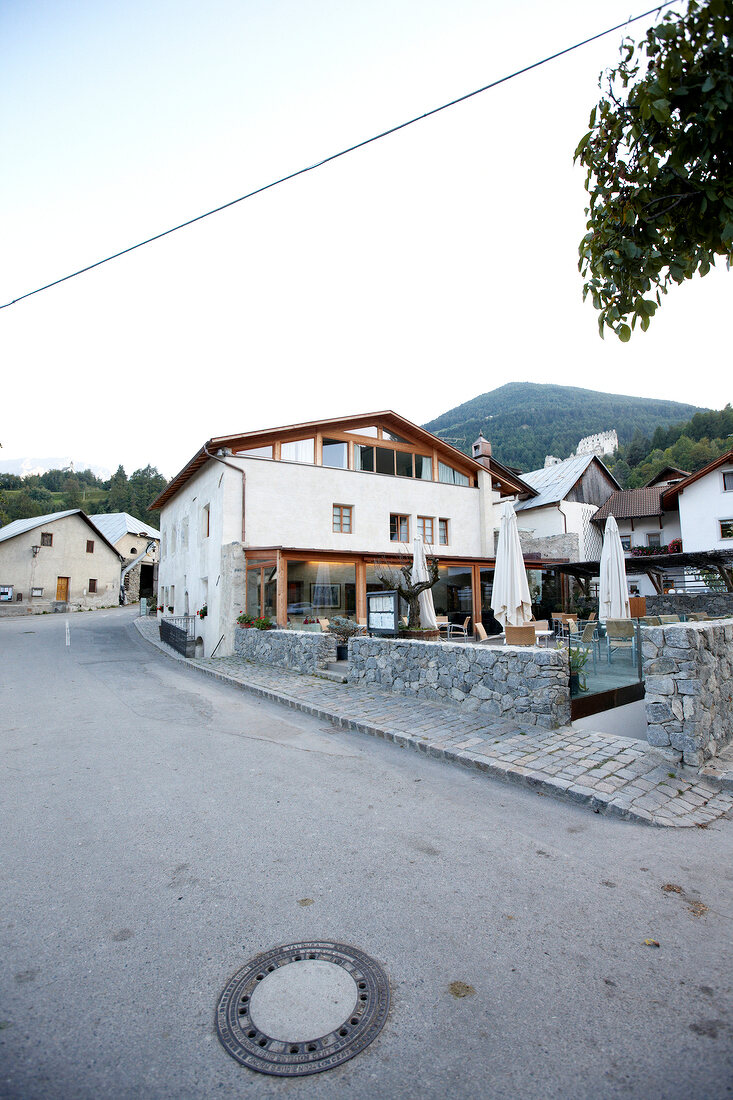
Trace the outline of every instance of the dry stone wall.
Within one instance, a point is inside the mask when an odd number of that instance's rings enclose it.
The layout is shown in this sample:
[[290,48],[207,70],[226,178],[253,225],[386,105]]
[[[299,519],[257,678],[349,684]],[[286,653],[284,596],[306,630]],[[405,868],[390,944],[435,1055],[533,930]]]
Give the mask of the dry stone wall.
[[716,592],[700,593],[671,593],[660,595],[646,596],[646,613],[650,615],[689,614],[697,612],[703,612],[711,616],[728,616],[733,617],[733,593],[725,592]]
[[549,729],[569,723],[570,711],[568,655],[566,650],[547,650],[536,647],[498,647],[445,642],[431,642],[369,638],[355,638],[349,641],[349,682],[403,695],[419,695],[421,699],[431,699],[482,711],[489,715]]
[[694,622],[642,628],[643,672],[646,690],[647,740],[654,746],[669,747],[680,752],[684,763],[699,767],[733,740],[733,618],[714,623]]
[[337,639],[334,634],[301,631],[275,630],[262,631],[255,628],[235,627],[234,652],[245,660],[305,673],[313,673],[324,669],[331,662],[336,661],[336,649]]

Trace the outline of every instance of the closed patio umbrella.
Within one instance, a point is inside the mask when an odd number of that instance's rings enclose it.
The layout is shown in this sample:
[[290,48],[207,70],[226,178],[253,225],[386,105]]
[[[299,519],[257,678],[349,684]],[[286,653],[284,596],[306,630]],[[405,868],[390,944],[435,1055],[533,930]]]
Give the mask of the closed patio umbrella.
[[[411,574],[411,579],[414,584],[429,580],[429,575],[423,541],[418,535],[414,540],[413,566]],[[435,614],[432,589],[426,589],[419,594],[418,598],[420,609],[420,616],[421,626],[426,629],[437,630],[438,626]]]
[[517,526],[516,514],[510,501],[506,501],[502,514],[497,551],[491,606],[496,618],[502,625],[521,626],[532,620],[531,598]]
[[605,526],[603,546],[600,561],[599,619],[610,619],[630,618],[630,608],[625,567],[625,559],[616,521],[613,516],[609,516]]

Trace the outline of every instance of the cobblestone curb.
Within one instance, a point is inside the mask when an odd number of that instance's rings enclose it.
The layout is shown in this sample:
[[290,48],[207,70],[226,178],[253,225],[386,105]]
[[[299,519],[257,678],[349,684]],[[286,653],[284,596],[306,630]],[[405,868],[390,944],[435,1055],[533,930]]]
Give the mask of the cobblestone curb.
[[733,812],[733,795],[691,769],[670,763],[662,754],[645,743],[630,738],[578,731],[569,726],[554,730],[544,730],[439,704],[326,681],[314,676],[249,664],[236,657],[185,659],[159,641],[156,621],[137,619],[134,624],[143,638],[190,670],[236,686],[256,696],[285,705],[350,731],[368,734],[439,759],[590,807],[593,811],[612,815],[633,822],[666,827],[706,827],[710,822]]

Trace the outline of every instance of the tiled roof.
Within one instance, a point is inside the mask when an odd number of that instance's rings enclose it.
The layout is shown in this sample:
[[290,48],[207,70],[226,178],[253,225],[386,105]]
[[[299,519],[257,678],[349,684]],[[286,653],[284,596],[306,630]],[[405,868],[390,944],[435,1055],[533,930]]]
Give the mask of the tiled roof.
[[125,512],[119,513],[97,514],[88,517],[101,532],[111,543],[116,543],[126,534],[140,535],[146,538],[160,539],[160,531]]
[[609,498],[598,510],[593,517],[593,523],[605,521],[611,514],[617,519],[637,518],[662,515],[661,498],[668,486],[658,485],[629,490],[615,492]]

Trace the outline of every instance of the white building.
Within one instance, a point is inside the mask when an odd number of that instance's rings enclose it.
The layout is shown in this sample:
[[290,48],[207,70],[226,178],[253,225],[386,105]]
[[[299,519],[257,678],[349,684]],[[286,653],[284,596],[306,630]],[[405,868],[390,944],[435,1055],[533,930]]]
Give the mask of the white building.
[[340,614],[366,621],[366,591],[380,587],[376,575],[379,564],[411,551],[413,537],[418,534],[440,560],[440,581],[433,591],[437,613],[476,620],[488,614],[494,562],[494,532],[499,523],[495,504],[502,498],[535,493],[521,478],[491,458],[489,443],[477,441],[472,458],[390,410],[210,439],[150,506],[161,511],[161,557],[158,593],[166,614],[199,614],[197,629],[204,654],[232,652],[235,619],[239,613],[268,616],[282,626],[302,628],[308,620]]
[[678,509],[680,533],[684,552],[716,550],[733,550],[733,449],[699,471],[677,481],[664,493],[664,507],[669,510]]
[[125,512],[90,515],[90,519],[120,553],[123,559],[122,580],[126,603],[137,603],[141,596],[152,599],[157,597],[157,570],[159,559],[160,531]]
[[7,613],[11,608],[35,612],[115,606],[119,603],[121,555],[83,511],[76,509],[11,522],[0,528],[0,608]]
[[540,553],[544,550],[548,556],[562,556],[574,561],[583,561],[599,557],[602,543],[598,529],[591,522],[598,508],[606,502],[612,494],[620,490],[619,484],[600,459],[594,453],[585,453],[521,475],[522,480],[536,491],[536,496],[518,501],[515,507],[523,548]]

